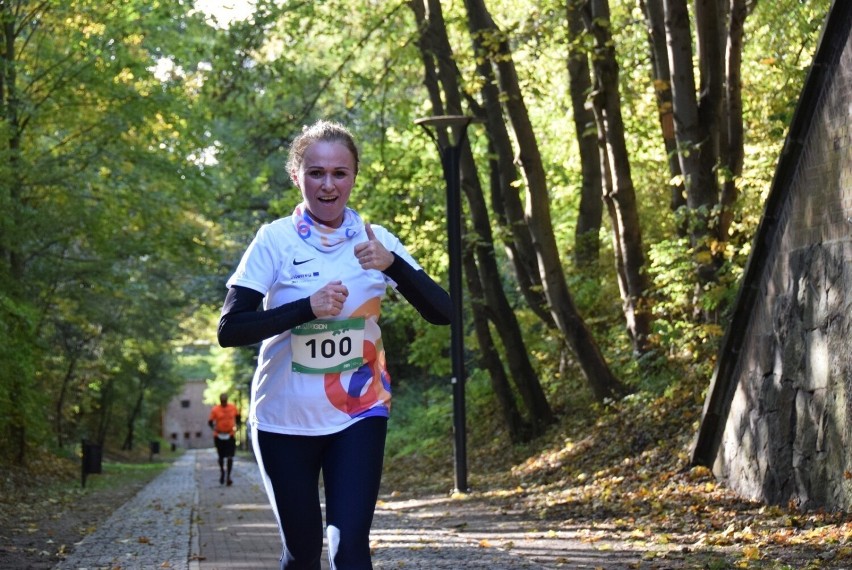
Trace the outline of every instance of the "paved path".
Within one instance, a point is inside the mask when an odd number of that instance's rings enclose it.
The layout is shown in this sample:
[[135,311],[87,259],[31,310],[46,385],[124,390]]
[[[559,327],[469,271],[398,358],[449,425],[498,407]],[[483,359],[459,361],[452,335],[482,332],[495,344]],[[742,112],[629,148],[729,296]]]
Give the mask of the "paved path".
[[194,477],[196,456],[190,452],[180,457],[171,467],[143,489],[130,501],[118,509],[95,531],[78,544],[71,555],[54,568],[58,570],[69,570],[105,568],[115,569],[146,568],[171,568],[175,570],[188,570],[193,508],[197,498],[196,482]]
[[192,548],[191,556],[193,564],[190,570],[278,569],[281,543],[275,518],[266,496],[257,466],[252,457],[237,456],[232,474],[233,486],[223,486],[219,484],[219,470],[214,449],[195,451],[196,463],[195,476],[199,494],[193,536],[197,539]]
[[[277,569],[281,546],[277,528],[253,458],[240,456],[235,462],[232,486],[220,486],[214,449],[189,451],[117,511],[94,532],[86,537],[55,570],[133,570],[137,569],[214,570]],[[371,535],[375,570],[406,569],[450,570],[487,568],[491,570],[569,568],[639,568],[640,557],[628,551],[610,547],[603,550],[590,541],[581,540],[583,529],[571,531],[536,528],[535,523],[509,513],[494,513],[484,506],[478,507],[441,496],[408,501],[383,497],[378,506]]]

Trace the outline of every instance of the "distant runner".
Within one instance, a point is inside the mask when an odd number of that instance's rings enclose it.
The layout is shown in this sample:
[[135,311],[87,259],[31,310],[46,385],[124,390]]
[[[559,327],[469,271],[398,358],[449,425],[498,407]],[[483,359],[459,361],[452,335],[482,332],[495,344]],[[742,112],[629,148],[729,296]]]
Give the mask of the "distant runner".
[[[239,411],[234,405],[228,402],[228,395],[224,393],[220,395],[220,404],[213,407],[210,414],[208,425],[213,429],[215,446],[218,454],[218,462],[220,469],[220,484],[232,485],[231,475],[236,447],[236,428],[241,425],[241,419]],[[227,465],[224,464],[227,459]]]

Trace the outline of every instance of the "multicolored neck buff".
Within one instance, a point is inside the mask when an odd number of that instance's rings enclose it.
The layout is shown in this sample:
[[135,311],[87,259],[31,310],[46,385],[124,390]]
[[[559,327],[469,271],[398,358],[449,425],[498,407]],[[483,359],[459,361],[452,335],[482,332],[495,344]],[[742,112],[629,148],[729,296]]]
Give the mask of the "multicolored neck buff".
[[340,227],[335,228],[324,225],[310,216],[305,203],[301,203],[295,208],[292,218],[296,230],[301,239],[318,250],[328,252],[336,250],[348,241],[357,236],[363,231],[364,224],[359,214],[350,208],[345,208],[343,221]]

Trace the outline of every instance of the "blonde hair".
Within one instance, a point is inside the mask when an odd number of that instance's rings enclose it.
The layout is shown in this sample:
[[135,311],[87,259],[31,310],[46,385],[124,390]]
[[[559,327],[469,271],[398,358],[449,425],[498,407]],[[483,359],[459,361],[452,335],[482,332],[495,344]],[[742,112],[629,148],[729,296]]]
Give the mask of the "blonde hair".
[[312,144],[318,142],[330,142],[343,144],[351,153],[354,160],[354,174],[358,174],[360,161],[359,152],[353,136],[347,128],[335,122],[324,120],[319,120],[312,125],[303,127],[302,132],[290,143],[287,165],[288,174],[298,172],[302,164],[306,149]]

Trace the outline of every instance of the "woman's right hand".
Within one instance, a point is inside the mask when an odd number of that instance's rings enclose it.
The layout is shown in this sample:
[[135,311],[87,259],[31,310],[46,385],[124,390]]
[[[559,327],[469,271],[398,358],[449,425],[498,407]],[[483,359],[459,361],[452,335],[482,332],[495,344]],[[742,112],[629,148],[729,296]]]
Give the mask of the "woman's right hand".
[[312,311],[317,318],[332,317],[339,315],[348,296],[348,290],[339,279],[330,282],[309,297]]

